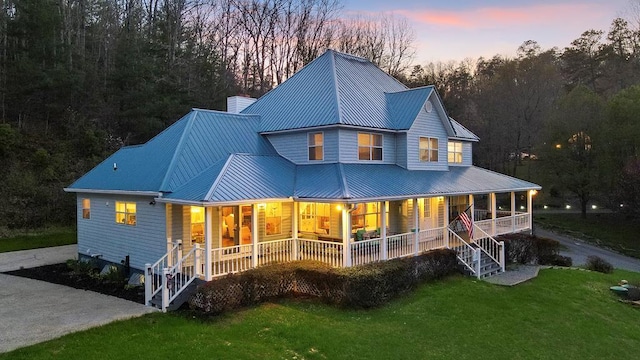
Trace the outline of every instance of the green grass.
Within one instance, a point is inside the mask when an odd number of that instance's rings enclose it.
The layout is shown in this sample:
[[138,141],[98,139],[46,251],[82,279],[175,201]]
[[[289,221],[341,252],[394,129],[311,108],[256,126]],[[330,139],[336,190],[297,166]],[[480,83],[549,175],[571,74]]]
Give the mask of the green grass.
[[613,213],[588,213],[586,219],[582,219],[578,213],[552,213],[546,214],[534,211],[534,221],[538,224],[544,227],[574,236],[578,238],[604,246],[633,257],[640,258],[640,241],[638,235],[640,232],[640,224],[636,221],[626,219],[624,215]]
[[0,252],[6,252],[31,249],[65,245],[74,244],[77,242],[76,231],[70,228],[57,228],[47,230],[34,232],[29,234],[17,235],[5,238],[0,238]]
[[624,277],[631,282],[640,280],[640,274],[620,271],[608,275],[578,270],[541,270],[539,277],[512,288],[493,285],[468,278],[456,277],[419,287],[415,292],[384,307],[372,310],[343,310],[309,301],[286,300],[240,311],[204,321],[183,315],[157,313],[69,335],[44,343],[0,355],[0,359],[202,359],[470,359],[596,359],[611,358],[620,352],[632,357],[640,351],[640,310],[619,302],[607,288]]

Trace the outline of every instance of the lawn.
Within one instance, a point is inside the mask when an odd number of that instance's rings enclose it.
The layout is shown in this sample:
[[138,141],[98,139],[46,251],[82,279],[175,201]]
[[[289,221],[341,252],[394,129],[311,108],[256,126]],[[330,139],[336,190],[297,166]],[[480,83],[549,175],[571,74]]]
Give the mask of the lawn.
[[588,213],[586,219],[582,219],[578,213],[547,213],[534,211],[534,222],[547,228],[571,235],[584,240],[592,242],[636,258],[640,258],[640,242],[638,235],[640,232],[640,223],[627,219],[624,215],[613,213]]
[[77,242],[75,229],[69,228],[56,228],[52,229],[37,231],[27,234],[17,235],[5,238],[0,238],[0,253],[5,252],[31,249],[55,246],[74,244]]
[[415,292],[384,307],[372,310],[343,310],[305,300],[285,300],[248,309],[203,321],[183,314],[153,314],[69,335],[44,343],[0,355],[0,359],[158,359],[166,358],[191,359],[436,359],[599,359],[616,357],[619,352],[632,356],[640,351],[640,310],[619,302],[607,288],[624,277],[630,281],[640,281],[640,274],[621,271],[608,275],[577,270],[546,269],[541,271],[538,278],[511,288],[494,285],[460,276],[421,286]]

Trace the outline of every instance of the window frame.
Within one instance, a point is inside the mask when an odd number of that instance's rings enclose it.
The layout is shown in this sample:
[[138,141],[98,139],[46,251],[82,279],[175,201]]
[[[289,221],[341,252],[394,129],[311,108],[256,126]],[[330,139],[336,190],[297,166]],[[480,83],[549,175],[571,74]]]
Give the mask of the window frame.
[[[203,244],[206,236],[204,229],[205,229],[206,210],[205,207],[197,206],[190,206],[190,237],[192,241],[198,243]],[[194,213],[199,213],[202,212],[202,221],[194,221]],[[194,236],[194,227],[201,227],[203,233],[198,235]],[[199,208],[199,211],[194,211],[194,208]]]
[[[448,141],[447,151],[447,155],[448,163],[451,164],[462,164],[463,162],[463,143],[460,141]],[[453,152],[451,148],[451,147],[453,144]],[[456,149],[457,146],[459,146],[459,149]]]
[[[357,156],[359,161],[383,161],[384,155],[384,139],[383,134],[368,132],[358,132],[357,135],[358,148],[358,152]],[[360,136],[364,135],[368,136],[368,144],[360,144]],[[361,158],[361,149],[368,149],[368,158]],[[374,137],[379,137],[380,141],[379,142],[380,145],[375,145]],[[379,150],[379,158],[374,158],[374,150]],[[378,152],[375,152],[376,155]]]
[[[281,235],[283,230],[282,227],[282,217],[283,207],[281,202],[273,202],[271,203],[266,203],[264,208],[265,214],[265,229],[264,227],[265,236]],[[275,223],[275,226],[271,225]]]
[[[323,130],[318,132],[307,132],[308,157],[308,161],[324,161],[324,134]],[[311,153],[312,155],[312,147],[314,150],[313,154],[316,155],[316,148],[320,148],[321,150],[320,158],[312,158]],[[319,134],[321,137],[321,143],[316,145],[314,136]],[[312,145],[312,139],[314,143]]]
[[[137,202],[119,201],[115,201],[115,222],[120,225],[135,226],[137,225]],[[124,204],[124,211],[119,211],[120,204]],[[123,215],[122,221],[118,221],[119,219],[119,215]],[[130,211],[131,208],[130,205],[133,205],[133,211]]]
[[[437,137],[419,136],[418,142],[419,154],[419,162],[423,163],[439,162],[439,140]],[[428,155],[425,160],[422,153],[426,153]],[[426,147],[423,147],[423,139],[425,139]],[[435,148],[433,145],[432,141],[435,141]]]
[[91,202],[90,198],[82,198],[82,218],[85,219],[91,219]]

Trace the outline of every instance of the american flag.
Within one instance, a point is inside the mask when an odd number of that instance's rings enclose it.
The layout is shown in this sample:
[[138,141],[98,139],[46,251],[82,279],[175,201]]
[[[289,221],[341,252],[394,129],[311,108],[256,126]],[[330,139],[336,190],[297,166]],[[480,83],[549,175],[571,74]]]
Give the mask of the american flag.
[[466,211],[466,210],[460,214],[459,217],[462,222],[467,230],[469,235],[469,239],[472,240],[473,238],[473,223]]

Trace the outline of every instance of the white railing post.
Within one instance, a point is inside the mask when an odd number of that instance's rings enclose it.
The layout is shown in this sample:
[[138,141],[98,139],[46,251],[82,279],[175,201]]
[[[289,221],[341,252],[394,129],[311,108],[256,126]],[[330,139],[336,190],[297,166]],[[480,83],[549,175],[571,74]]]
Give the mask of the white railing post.
[[145,267],[145,277],[144,281],[145,291],[145,305],[149,307],[152,297],[153,275],[152,265],[146,262]]
[[419,251],[418,247],[419,241],[419,212],[418,199],[414,197],[413,201],[413,205],[414,225],[414,256],[418,256]]
[[529,233],[532,234],[533,226],[532,212],[533,208],[532,204],[533,198],[533,190],[529,190],[528,192],[527,190],[527,207],[528,217],[527,215],[528,223]]
[[177,246],[178,244],[176,258],[171,260],[173,261],[169,264],[172,266],[176,264],[183,256],[183,242],[181,239],[177,239],[179,240],[176,240]]
[[169,280],[170,272],[168,268],[163,268],[162,279],[162,297],[161,310],[165,313],[168,306],[169,298]]
[[193,273],[195,277],[201,275],[200,269],[200,265],[201,259],[199,255],[200,251],[199,252],[200,246],[198,243],[193,244],[195,249],[194,252],[194,269]]
[[505,254],[505,246],[504,241],[501,241],[500,244],[500,260],[501,272],[505,272],[506,259]]
[[259,229],[258,226],[259,210],[257,204],[253,203],[251,207],[252,211],[251,212],[251,230],[252,250],[251,263],[251,267],[254,268],[258,267],[258,233]]
[[491,236],[495,236],[496,234],[496,223],[497,213],[496,215],[497,207],[497,203],[496,205],[497,200],[495,192],[490,194],[490,198],[491,208],[490,207],[491,215]]
[[343,267],[351,267],[351,214],[349,211],[349,205],[345,203],[342,207],[342,219],[343,229],[342,233],[343,237]]
[[444,206],[443,217],[443,235],[445,239],[446,248],[450,249],[449,238],[449,198],[447,197],[443,197]]
[[381,204],[381,224],[380,233],[381,241],[380,256],[381,260],[388,260],[387,245],[387,225],[386,221],[387,215],[387,208],[386,203],[384,200]]
[[299,248],[298,236],[299,228],[298,221],[300,213],[299,212],[299,203],[295,202],[293,204],[292,227],[293,248],[292,259],[294,261],[299,260],[299,254],[298,256]]
[[476,260],[476,275],[479,280],[481,277],[481,272],[480,274],[481,268],[481,250],[480,248],[476,248],[474,257]]
[[516,227],[516,203],[515,192],[511,192],[511,210],[512,228],[512,232],[515,233]]

